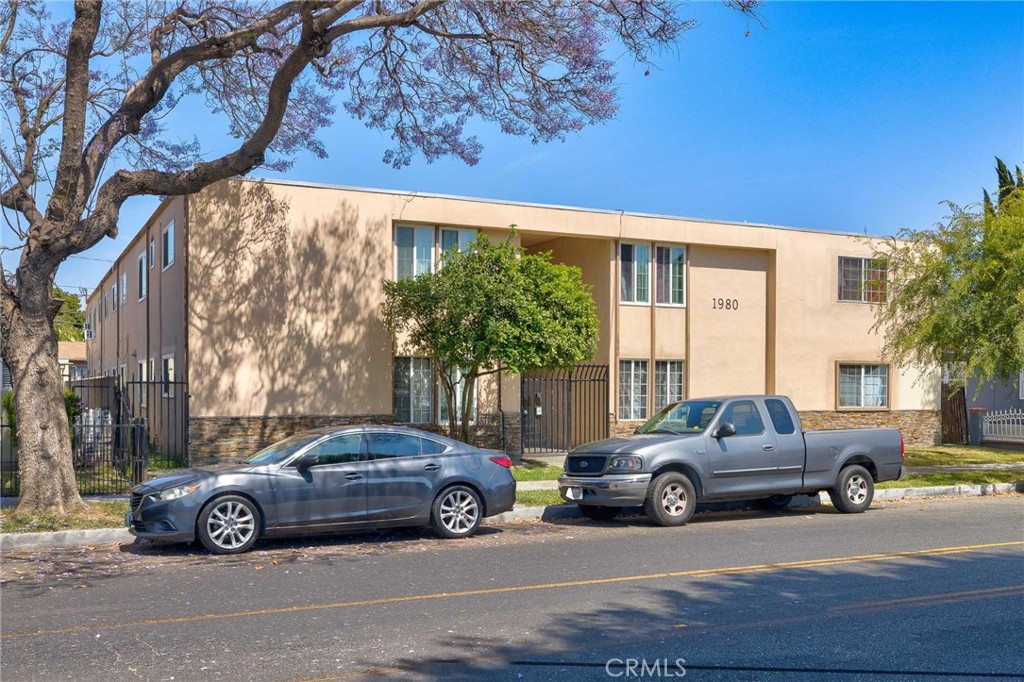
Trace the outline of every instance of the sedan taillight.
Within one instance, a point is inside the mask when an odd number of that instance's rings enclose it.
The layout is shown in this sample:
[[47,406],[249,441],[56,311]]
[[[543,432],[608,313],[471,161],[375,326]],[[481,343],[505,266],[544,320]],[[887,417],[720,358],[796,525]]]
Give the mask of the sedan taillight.
[[511,468],[512,463],[510,458],[507,456],[490,456],[489,459],[500,466],[507,468]]

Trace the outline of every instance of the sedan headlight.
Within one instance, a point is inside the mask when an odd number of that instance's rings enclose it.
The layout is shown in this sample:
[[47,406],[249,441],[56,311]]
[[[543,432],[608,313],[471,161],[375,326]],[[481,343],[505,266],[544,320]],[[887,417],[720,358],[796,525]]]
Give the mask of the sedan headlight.
[[642,459],[636,456],[618,456],[613,458],[609,461],[608,468],[609,471],[633,471],[642,469],[643,464]]
[[179,486],[161,491],[152,495],[153,499],[160,501],[169,501],[183,497],[199,489],[200,485],[198,484],[192,484],[194,485]]

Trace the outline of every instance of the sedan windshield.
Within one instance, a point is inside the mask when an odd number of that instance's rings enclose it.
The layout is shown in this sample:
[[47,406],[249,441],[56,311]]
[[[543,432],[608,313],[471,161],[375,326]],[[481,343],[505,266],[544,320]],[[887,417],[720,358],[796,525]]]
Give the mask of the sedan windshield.
[[272,445],[260,451],[246,461],[247,464],[258,465],[276,464],[285,460],[306,445],[322,437],[321,433],[299,433]]
[[669,404],[636,430],[640,434],[665,433],[686,434],[702,432],[712,420],[722,403],[718,401],[695,400]]

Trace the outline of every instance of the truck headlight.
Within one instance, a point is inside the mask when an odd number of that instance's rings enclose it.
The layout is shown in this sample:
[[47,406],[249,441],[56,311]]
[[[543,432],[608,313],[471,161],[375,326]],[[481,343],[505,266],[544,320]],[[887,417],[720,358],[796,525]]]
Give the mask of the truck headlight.
[[152,495],[153,499],[160,501],[169,501],[183,497],[199,489],[200,485],[198,484],[192,484],[194,485],[179,486],[161,491]]
[[642,459],[636,456],[618,456],[611,459],[608,465],[608,471],[633,471],[642,469],[643,464]]

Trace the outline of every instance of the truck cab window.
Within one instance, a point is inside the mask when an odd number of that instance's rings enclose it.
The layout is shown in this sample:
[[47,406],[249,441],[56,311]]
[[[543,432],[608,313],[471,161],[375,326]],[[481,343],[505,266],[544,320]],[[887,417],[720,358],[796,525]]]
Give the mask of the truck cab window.
[[764,423],[753,401],[738,401],[727,406],[721,418],[719,423],[731,423],[736,427],[736,436],[753,435],[764,433]]
[[777,433],[781,435],[788,435],[795,433],[795,425],[789,410],[781,400],[775,399],[766,399],[765,404],[771,420]]

